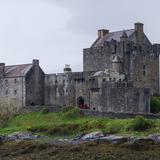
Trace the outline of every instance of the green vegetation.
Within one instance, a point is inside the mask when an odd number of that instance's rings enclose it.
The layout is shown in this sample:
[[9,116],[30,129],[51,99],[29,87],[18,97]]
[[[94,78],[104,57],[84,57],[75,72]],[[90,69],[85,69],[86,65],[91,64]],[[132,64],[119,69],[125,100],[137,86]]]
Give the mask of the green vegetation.
[[130,123],[129,128],[130,129],[134,131],[143,131],[148,129],[152,127],[153,127],[153,125],[151,121],[146,119],[142,116],[138,116],[134,119],[132,119],[134,120]]
[[159,113],[160,111],[160,96],[153,96],[151,99],[151,112],[154,113]]
[[107,118],[89,117],[83,116],[78,109],[72,108],[68,109],[68,108],[59,113],[53,113],[45,110],[38,112],[27,113],[22,115],[18,115],[14,117],[9,120],[5,124],[0,130],[0,134],[8,134],[19,131],[30,131],[36,133],[44,134],[48,135],[57,136],[64,135],[73,136],[77,134],[84,133],[88,133],[94,131],[102,131],[105,133],[113,134],[128,135],[134,135],[143,136],[154,133],[160,133],[160,120],[149,120],[139,116],[134,119],[111,119]]

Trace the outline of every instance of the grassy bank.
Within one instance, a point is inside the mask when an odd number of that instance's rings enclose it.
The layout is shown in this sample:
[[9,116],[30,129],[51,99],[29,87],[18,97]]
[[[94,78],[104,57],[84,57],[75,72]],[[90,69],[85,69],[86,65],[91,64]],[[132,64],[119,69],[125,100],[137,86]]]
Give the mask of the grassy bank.
[[60,113],[52,113],[47,111],[35,112],[25,114],[16,116],[9,120],[4,126],[0,128],[0,134],[8,134],[19,131],[30,131],[35,133],[39,133],[49,135],[66,135],[70,136],[82,133],[88,133],[94,131],[102,131],[105,133],[113,134],[128,135],[136,135],[143,136],[155,133],[159,134],[160,132],[160,120],[147,120],[142,117],[138,117],[135,119],[114,119],[102,118],[88,117],[81,115],[78,109],[69,109],[71,110],[67,110]]

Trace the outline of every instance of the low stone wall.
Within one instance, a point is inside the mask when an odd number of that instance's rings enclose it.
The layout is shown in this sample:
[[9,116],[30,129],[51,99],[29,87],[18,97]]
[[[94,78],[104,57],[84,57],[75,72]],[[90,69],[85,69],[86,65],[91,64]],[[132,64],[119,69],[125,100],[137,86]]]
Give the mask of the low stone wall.
[[124,119],[129,118],[133,118],[137,116],[142,116],[149,119],[159,119],[160,117],[160,115],[152,114],[140,114],[124,113],[120,113],[106,112],[102,112],[87,110],[81,110],[81,112],[83,115],[95,117],[99,117],[114,118]]
[[[116,118],[123,119],[132,118],[133,118],[137,116],[142,116],[149,119],[160,119],[160,115],[152,114],[139,114],[125,113],[121,113],[107,112],[103,112],[88,110],[81,110],[81,113],[84,115],[94,117],[98,117],[113,118],[111,119]],[[62,111],[62,108],[64,107],[56,106],[27,106],[23,108],[22,111],[35,112],[40,111],[47,108],[50,112],[58,112]]]
[[47,109],[51,112],[60,112],[62,109],[62,107],[58,106],[27,106],[23,108],[22,111],[36,112],[40,111],[44,109]]

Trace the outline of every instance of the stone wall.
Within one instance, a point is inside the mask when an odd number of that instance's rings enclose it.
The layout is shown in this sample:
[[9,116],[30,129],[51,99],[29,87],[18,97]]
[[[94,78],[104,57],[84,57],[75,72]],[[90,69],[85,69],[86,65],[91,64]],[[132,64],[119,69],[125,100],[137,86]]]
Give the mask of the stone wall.
[[140,114],[136,113],[138,114],[130,113],[121,113],[107,112],[103,112],[88,110],[81,110],[81,113],[86,116],[97,117],[112,118],[117,118],[121,119],[134,118],[137,116],[142,116],[149,119],[159,119],[160,117],[159,115],[153,114]]
[[121,86],[123,85],[118,85],[119,86],[118,88],[116,84],[115,86],[113,85],[117,83],[110,84],[113,82],[103,82],[100,90],[91,90],[90,93],[90,108],[98,111],[105,112],[127,113],[149,113],[150,111],[150,90],[148,89],[141,88],[127,87],[127,85],[122,87]]
[[76,99],[79,95],[80,96],[84,89],[82,89],[83,83],[83,73],[81,72],[72,72],[70,73],[63,73],[53,74],[49,74],[45,76],[45,104],[50,105],[70,106],[76,106]]
[[150,88],[151,90],[151,94],[158,94],[159,92],[159,55],[152,50],[151,46],[148,46],[148,50],[144,45],[142,49],[137,49],[137,51],[132,54],[131,57],[131,62],[130,62],[132,66],[131,67],[130,73],[132,74],[131,79],[133,80],[134,84],[135,87],[142,88]]
[[4,78],[0,79],[0,112],[11,111],[13,112],[17,110],[23,106],[24,106],[25,101],[25,97],[23,96],[25,85],[24,86],[24,81],[23,77],[14,77],[10,78]]

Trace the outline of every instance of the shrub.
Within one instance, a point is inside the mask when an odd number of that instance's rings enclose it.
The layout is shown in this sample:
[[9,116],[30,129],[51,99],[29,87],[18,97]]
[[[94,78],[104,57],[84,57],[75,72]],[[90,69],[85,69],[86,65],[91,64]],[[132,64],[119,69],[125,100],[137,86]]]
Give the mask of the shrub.
[[160,97],[156,96],[153,96],[151,99],[151,104],[150,105],[152,114],[153,113],[159,113],[160,111]]
[[152,127],[152,125],[151,121],[146,119],[142,116],[136,116],[134,120],[133,119],[129,125],[129,129],[135,131],[142,131],[148,129]]
[[69,110],[68,111],[62,112],[62,117],[68,119],[74,119],[78,118],[82,116],[80,112],[79,108],[73,108]]
[[68,106],[70,107],[65,107],[62,109],[62,113],[64,113],[72,110],[76,108],[72,106]]
[[48,108],[45,108],[41,110],[42,115],[43,114],[46,114],[50,112]]
[[41,132],[46,130],[47,126],[43,125],[36,125],[34,126],[28,126],[26,127],[27,131],[36,132]]

